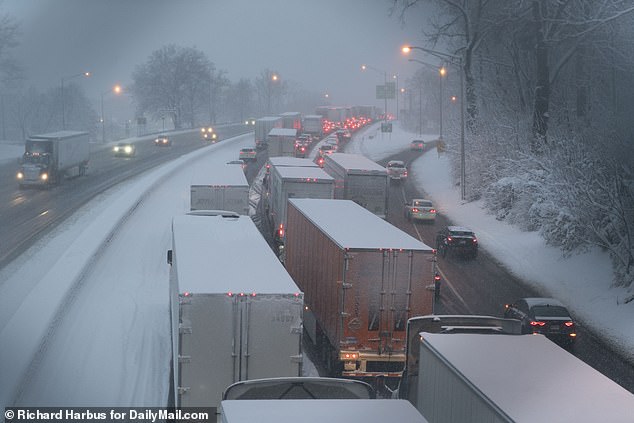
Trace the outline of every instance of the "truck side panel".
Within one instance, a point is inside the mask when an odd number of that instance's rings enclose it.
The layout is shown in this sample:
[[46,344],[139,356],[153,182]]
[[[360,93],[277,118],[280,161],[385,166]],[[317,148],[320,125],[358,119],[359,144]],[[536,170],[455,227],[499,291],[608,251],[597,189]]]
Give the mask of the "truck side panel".
[[506,419],[486,401],[469,387],[463,378],[456,374],[444,360],[425,347],[421,346],[420,359],[420,372],[418,391],[419,404],[414,404],[418,410],[424,410],[424,416],[430,421],[459,422],[468,422],[507,423],[511,421]]
[[344,184],[344,198],[348,199],[353,201],[382,218],[385,218],[387,214],[387,187],[388,181],[386,175],[370,175],[348,174]]
[[88,162],[90,150],[88,134],[84,135],[58,139],[56,143],[57,147],[57,164],[59,172],[63,172],[75,167],[84,165]]

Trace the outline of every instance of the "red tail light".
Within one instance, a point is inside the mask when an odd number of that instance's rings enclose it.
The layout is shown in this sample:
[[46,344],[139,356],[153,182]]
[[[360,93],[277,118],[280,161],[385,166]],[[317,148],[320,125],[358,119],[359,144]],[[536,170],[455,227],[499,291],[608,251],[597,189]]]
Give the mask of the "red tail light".
[[473,243],[477,243],[478,242],[477,238],[474,237],[473,239]]
[[429,212],[432,213],[436,213],[436,210],[434,209],[430,209]]
[[280,224],[278,231],[278,234],[280,238],[283,238],[284,236],[285,231],[284,230],[283,224]]
[[573,327],[574,325],[574,323],[572,321],[568,321],[563,324],[567,327]]
[[416,208],[413,208],[412,211],[414,213],[416,213],[420,211]]
[[542,327],[545,326],[546,323],[541,321],[531,321],[530,324],[532,326],[538,326]]
[[447,241],[450,242],[453,240],[451,236],[449,236],[448,238],[447,236]]

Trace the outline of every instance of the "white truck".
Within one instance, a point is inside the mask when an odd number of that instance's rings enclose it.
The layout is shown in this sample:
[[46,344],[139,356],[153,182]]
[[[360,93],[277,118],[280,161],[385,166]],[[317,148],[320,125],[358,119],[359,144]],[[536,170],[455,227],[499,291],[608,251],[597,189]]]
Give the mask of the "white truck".
[[388,187],[388,178],[386,169],[362,155],[341,153],[334,153],[324,156],[324,170],[335,179],[335,198],[352,200],[382,218],[387,217]]
[[323,137],[323,117],[320,115],[305,115],[303,121],[303,132],[310,134],[319,138]]
[[172,224],[172,249],[167,252],[167,260],[170,265],[170,302],[174,401],[176,407],[213,407],[217,412],[225,387],[242,380],[301,375],[301,343],[303,295],[274,254],[250,218],[229,212],[192,212],[174,218]]
[[313,198],[330,199],[334,198],[334,179],[318,167],[271,166],[270,170],[270,194],[267,199],[269,220],[273,229],[274,240],[279,245],[284,245],[284,232],[286,225],[286,221],[287,203],[289,198]]
[[256,119],[255,124],[254,132],[255,136],[255,145],[256,149],[263,149],[267,147],[267,140],[269,132],[274,128],[282,128],[282,118],[278,116],[269,116]]
[[541,335],[521,335],[462,333],[449,334],[421,332],[419,336],[419,368],[417,394],[411,401],[424,417],[432,422],[599,422],[631,422],[634,415],[634,395],[619,385]]
[[244,172],[240,166],[229,165],[225,165],[221,171],[215,174],[207,180],[190,185],[190,210],[194,211],[199,210],[223,210],[232,211],[242,215],[247,215],[249,210],[249,185]]
[[276,157],[285,156],[294,157],[296,153],[295,145],[297,138],[297,129],[281,128],[272,128],[269,133],[267,139],[268,157]]
[[298,131],[298,133],[302,131],[302,117],[300,112],[285,112],[279,115],[282,119],[282,127],[289,129],[294,129]]
[[28,137],[25,143],[25,152],[20,161],[20,168],[16,176],[20,187],[29,186],[48,186],[60,183],[64,177],[81,176],[86,173],[90,155],[89,134],[85,132],[73,131],[60,131]]

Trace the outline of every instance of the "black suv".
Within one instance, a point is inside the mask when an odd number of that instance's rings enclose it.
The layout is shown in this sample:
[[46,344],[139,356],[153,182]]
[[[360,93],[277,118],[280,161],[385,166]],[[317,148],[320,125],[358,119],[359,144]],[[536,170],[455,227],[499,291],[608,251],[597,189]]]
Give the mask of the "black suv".
[[555,299],[549,298],[522,298],[511,304],[505,305],[504,313],[504,317],[520,320],[522,324],[522,333],[527,334],[542,334],[556,343],[572,350],[576,337],[576,333],[575,324],[568,311],[563,304]]
[[457,226],[448,226],[439,231],[436,237],[436,249],[444,258],[448,252],[457,253],[473,258],[477,257],[478,247],[478,243],[476,235],[469,229]]

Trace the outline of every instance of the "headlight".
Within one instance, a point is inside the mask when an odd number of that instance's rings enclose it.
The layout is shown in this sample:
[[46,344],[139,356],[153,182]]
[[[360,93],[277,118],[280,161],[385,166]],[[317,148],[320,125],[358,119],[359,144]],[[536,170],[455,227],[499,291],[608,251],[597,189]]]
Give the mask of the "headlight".
[[113,149],[113,150],[115,153],[119,152],[119,146],[115,146]]
[[125,152],[128,154],[130,154],[132,151],[133,150],[131,146],[125,146]]
[[24,174],[22,172],[18,172],[16,176],[18,180],[19,179],[23,179],[24,178]]
[[42,173],[40,176],[41,180],[46,181],[48,178],[48,174],[46,173]]

